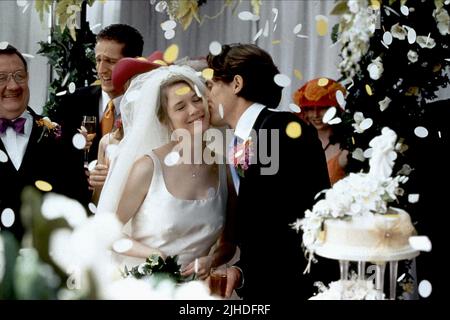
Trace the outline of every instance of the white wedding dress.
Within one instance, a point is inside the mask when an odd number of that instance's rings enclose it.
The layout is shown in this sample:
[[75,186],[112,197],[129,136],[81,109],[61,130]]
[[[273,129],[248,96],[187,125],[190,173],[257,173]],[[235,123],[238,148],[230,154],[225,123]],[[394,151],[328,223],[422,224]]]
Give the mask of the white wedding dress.
[[[159,249],[166,255],[178,255],[178,262],[182,268],[197,258],[208,255],[212,247],[218,239],[224,227],[227,198],[227,180],[226,169],[224,165],[219,165],[219,182],[218,187],[213,194],[208,195],[208,198],[197,200],[185,200],[176,198],[168,191],[164,180],[161,162],[152,150],[148,155],[153,160],[154,168],[152,180],[146,197],[139,210],[129,222],[129,234],[133,239],[153,248]],[[118,259],[122,270],[125,265],[129,269],[145,261],[141,259],[121,255]]]

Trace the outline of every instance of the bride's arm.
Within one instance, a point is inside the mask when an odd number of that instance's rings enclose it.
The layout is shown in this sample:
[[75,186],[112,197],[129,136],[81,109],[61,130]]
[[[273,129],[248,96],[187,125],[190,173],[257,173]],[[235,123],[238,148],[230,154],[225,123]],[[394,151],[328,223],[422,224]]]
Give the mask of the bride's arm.
[[[131,170],[119,203],[117,211],[117,216],[122,223],[125,224],[137,213],[143,202],[150,186],[153,174],[153,162],[151,158],[147,156],[144,156],[136,161]],[[165,258],[164,254],[159,250],[145,245],[133,239],[129,239],[134,243],[131,249],[123,253],[123,254],[136,257],[145,258],[153,254],[158,254]]]

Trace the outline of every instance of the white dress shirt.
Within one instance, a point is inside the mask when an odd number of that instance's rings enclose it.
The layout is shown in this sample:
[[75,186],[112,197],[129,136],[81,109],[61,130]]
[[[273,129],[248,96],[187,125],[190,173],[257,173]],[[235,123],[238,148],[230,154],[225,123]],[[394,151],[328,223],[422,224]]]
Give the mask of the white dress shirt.
[[[234,141],[237,139],[237,143],[241,143],[249,138],[252,129],[260,113],[265,107],[264,105],[258,103],[254,103],[246,109],[239,119],[236,126],[234,134],[236,138],[232,140],[231,150],[233,150]],[[233,182],[237,194],[239,193],[240,179],[235,167],[234,167],[233,163],[229,163]]]
[[6,129],[5,133],[1,134],[0,133],[0,137],[5,147],[7,153],[16,170],[19,170],[26,150],[31,133],[33,125],[33,117],[28,111],[24,111],[24,113],[20,116],[18,118],[22,117],[26,119],[24,126],[24,134],[17,133],[13,128],[9,127]]

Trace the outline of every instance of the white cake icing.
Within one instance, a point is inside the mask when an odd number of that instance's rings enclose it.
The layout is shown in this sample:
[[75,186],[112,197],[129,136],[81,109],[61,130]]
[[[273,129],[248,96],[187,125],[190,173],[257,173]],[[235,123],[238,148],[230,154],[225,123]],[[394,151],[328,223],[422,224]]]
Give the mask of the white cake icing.
[[384,299],[384,294],[380,295],[374,287],[373,282],[368,280],[361,280],[353,279],[351,280],[342,280],[331,282],[328,288],[321,284],[319,286],[319,293],[310,298],[309,300],[371,300]]
[[365,261],[376,262],[409,259],[417,256],[420,253],[409,246],[409,237],[415,233],[410,217],[404,210],[394,208],[390,208],[388,214],[383,215],[370,213],[363,216],[356,216],[346,220],[342,219],[328,219],[324,221],[324,229],[319,242],[315,246],[314,250],[316,254],[324,257],[338,260]]

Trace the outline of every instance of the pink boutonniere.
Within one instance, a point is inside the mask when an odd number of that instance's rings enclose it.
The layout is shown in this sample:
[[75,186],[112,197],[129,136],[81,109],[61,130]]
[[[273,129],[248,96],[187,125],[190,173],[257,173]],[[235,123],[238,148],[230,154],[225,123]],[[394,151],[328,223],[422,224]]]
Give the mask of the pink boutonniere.
[[230,155],[230,161],[234,166],[239,176],[244,177],[244,173],[249,167],[251,160],[254,155],[252,147],[253,143],[250,138],[233,147],[233,151]]

